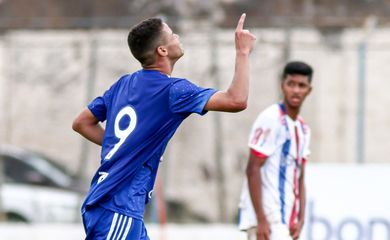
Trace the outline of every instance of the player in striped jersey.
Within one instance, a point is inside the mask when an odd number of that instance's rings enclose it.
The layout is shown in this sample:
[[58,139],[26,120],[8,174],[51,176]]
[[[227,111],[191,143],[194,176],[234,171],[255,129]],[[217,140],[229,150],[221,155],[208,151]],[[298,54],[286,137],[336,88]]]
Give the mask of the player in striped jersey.
[[250,155],[246,171],[246,178],[240,200],[239,229],[247,231],[249,240],[289,240],[298,238],[304,224],[305,204],[304,171],[306,162],[310,153],[309,149],[310,131],[299,114],[302,104],[311,91],[311,82],[313,71],[310,66],[302,62],[290,62],[284,68],[281,86],[283,94],[283,100],[278,104],[271,105],[260,114],[253,125],[249,139]]

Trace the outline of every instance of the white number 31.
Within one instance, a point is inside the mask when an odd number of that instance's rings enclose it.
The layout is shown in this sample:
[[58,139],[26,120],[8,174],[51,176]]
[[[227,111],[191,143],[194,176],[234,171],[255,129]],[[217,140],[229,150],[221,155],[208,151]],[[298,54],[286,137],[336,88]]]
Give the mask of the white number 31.
[[[127,138],[135,128],[137,123],[137,117],[136,113],[132,107],[128,106],[126,106],[120,110],[115,119],[115,123],[114,128],[116,137],[119,138],[119,142],[114,145],[114,146],[109,153],[105,156],[105,160],[109,160],[116,153],[120,146],[124,143]],[[120,120],[126,115],[129,116],[130,120],[129,126],[125,129],[121,130],[119,124]]]

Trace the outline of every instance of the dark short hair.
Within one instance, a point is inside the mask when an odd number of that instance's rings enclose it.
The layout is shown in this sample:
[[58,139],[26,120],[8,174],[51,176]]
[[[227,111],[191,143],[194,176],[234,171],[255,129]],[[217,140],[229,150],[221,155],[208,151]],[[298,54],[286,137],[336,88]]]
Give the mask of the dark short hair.
[[286,79],[287,75],[295,75],[295,74],[307,76],[310,84],[312,79],[313,74],[313,70],[311,66],[303,62],[299,61],[291,61],[293,62],[288,62],[284,68],[283,73],[282,80]]
[[133,55],[143,66],[148,65],[154,63],[155,59],[154,51],[159,43],[162,33],[163,25],[163,21],[159,18],[150,18],[141,22],[133,27],[130,31],[128,35],[128,43],[130,50]]

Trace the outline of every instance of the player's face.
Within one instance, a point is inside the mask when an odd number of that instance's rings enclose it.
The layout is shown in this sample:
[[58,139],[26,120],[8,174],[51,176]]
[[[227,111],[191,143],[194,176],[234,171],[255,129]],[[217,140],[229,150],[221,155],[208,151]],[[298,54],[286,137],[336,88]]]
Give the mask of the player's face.
[[163,29],[165,41],[165,46],[167,47],[168,51],[168,55],[171,59],[176,60],[183,56],[184,52],[179,36],[173,32],[169,26],[165,23],[163,23]]
[[310,93],[312,88],[310,84],[308,76],[307,76],[296,74],[292,75],[287,75],[283,81],[282,84],[282,89],[284,97],[284,100],[290,107],[295,108],[299,108],[302,104],[306,97]]

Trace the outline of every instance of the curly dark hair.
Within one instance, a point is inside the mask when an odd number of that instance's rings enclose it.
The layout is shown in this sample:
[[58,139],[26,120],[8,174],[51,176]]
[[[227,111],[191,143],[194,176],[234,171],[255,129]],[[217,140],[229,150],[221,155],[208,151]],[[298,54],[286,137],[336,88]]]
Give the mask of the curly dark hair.
[[161,39],[163,26],[163,21],[159,18],[150,18],[141,22],[133,27],[130,31],[128,35],[128,44],[131,52],[136,59],[140,62],[142,66],[146,66],[154,63],[155,59],[155,55],[154,54],[155,50]]
[[287,63],[283,71],[283,80],[285,79],[287,75],[292,75],[296,74],[300,75],[307,76],[310,83],[311,83],[312,78],[313,74],[313,70],[311,66],[303,62],[299,61],[294,61]]

